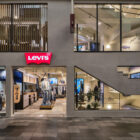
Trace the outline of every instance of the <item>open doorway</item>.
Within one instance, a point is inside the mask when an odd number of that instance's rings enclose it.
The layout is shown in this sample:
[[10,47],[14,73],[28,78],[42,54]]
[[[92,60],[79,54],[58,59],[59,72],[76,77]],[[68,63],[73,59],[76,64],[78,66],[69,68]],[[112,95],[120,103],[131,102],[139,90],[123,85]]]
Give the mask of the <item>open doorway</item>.
[[41,67],[34,66],[34,67],[30,66],[30,67],[17,67],[13,69],[13,83],[14,107],[14,113],[16,117],[42,117],[46,116],[47,117],[51,116],[58,117],[64,117],[66,114],[66,92],[67,88],[66,73],[66,68],[64,67],[45,67],[41,66]]

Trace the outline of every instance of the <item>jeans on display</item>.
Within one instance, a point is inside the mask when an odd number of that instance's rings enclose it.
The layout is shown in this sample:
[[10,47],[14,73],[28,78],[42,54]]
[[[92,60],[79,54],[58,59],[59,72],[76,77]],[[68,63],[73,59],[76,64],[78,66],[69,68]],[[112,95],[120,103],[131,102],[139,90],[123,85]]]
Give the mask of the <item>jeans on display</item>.
[[51,95],[49,90],[46,90],[42,92],[44,93],[43,100],[43,105],[51,105],[50,99],[51,101]]

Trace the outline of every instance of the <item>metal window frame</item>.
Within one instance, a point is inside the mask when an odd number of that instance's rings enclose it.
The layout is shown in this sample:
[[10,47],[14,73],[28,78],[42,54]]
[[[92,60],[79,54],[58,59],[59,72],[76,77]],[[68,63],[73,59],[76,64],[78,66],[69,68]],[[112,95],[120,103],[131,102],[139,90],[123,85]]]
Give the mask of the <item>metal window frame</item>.
[[[122,51],[122,33],[123,35],[122,28],[123,19],[122,14],[122,6],[125,5],[130,5],[128,4],[135,5],[140,5],[140,1],[129,1],[123,2],[125,1],[121,2],[123,1],[118,1],[114,2],[114,1],[109,2],[105,2],[99,1],[101,2],[93,1],[88,1],[84,2],[86,1],[82,1],[77,0],[74,4],[78,5],[79,4],[83,5],[86,4],[92,4],[96,6],[96,42],[98,50],[99,51],[92,52],[94,51],[74,51],[79,53],[83,52],[81,53],[103,53],[103,52],[108,53],[112,53],[112,52],[116,53],[120,52],[127,53],[132,52],[132,53],[136,52],[140,52],[140,51]],[[99,19],[99,13],[98,15],[99,11],[98,12],[99,8],[99,5],[104,5],[106,4],[119,5],[120,7],[120,18],[119,16],[120,20],[120,50],[118,51],[104,51],[104,49],[103,47],[103,51],[100,51],[99,48],[98,43],[99,27],[98,23]]]

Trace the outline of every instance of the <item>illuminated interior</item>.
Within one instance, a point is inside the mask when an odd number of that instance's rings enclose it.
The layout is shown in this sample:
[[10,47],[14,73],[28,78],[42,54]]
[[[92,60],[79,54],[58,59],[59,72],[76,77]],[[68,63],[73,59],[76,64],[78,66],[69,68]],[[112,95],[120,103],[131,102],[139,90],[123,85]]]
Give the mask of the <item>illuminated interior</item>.
[[[76,67],[75,68],[75,94],[74,92],[75,98],[75,110],[127,110],[133,110],[140,109],[140,105],[139,101],[140,99],[140,95],[134,95],[126,96],[118,91],[112,88],[106,84],[99,80],[88,74],[82,70]],[[94,87],[98,86],[97,87],[97,88]]]
[[[39,67],[36,66],[32,67],[18,67],[13,70],[14,80],[14,90],[13,95],[14,93],[14,99],[15,115],[19,115],[32,116],[36,115],[38,116],[42,115],[43,116],[49,116],[64,117],[66,113],[66,93],[67,89],[66,72],[66,68],[64,67],[45,67],[41,66]],[[49,86],[49,93],[46,97],[42,85],[42,79],[47,80],[49,81],[49,85],[45,83],[48,89]],[[16,89],[19,88],[20,90],[20,96],[16,98]],[[43,103],[45,99],[43,98],[48,98],[49,104],[45,103]]]
[[6,97],[5,90],[6,76],[6,71],[4,67],[0,67],[0,115],[3,114],[7,113],[6,112]]
[[138,66],[125,66],[127,67],[123,66],[119,66],[118,68],[117,66],[117,71],[123,75],[124,76],[126,76],[130,79],[140,79],[140,67]]
[[[75,24],[74,45],[74,51],[90,51],[94,52],[101,51],[140,51],[139,42],[140,42],[139,37],[140,39],[140,29],[139,31],[140,25],[140,6],[138,5],[122,5],[122,7],[121,8],[119,4],[98,4],[98,8],[96,5],[90,4],[75,4]],[[120,36],[120,31],[122,31],[122,33]]]

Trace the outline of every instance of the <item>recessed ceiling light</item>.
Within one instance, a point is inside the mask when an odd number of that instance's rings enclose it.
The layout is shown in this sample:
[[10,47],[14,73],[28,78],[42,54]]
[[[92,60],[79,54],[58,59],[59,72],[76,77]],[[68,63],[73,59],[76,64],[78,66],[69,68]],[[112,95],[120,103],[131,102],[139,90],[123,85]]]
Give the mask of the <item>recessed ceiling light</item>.
[[109,110],[113,109],[112,108],[112,107],[109,103],[107,106],[108,111]]
[[107,46],[106,44],[106,48],[109,49],[112,47],[108,44]]
[[99,22],[98,25],[101,25],[103,23]]
[[113,8],[110,4],[109,7],[109,8]]
[[13,17],[16,19],[19,17],[15,16]]

